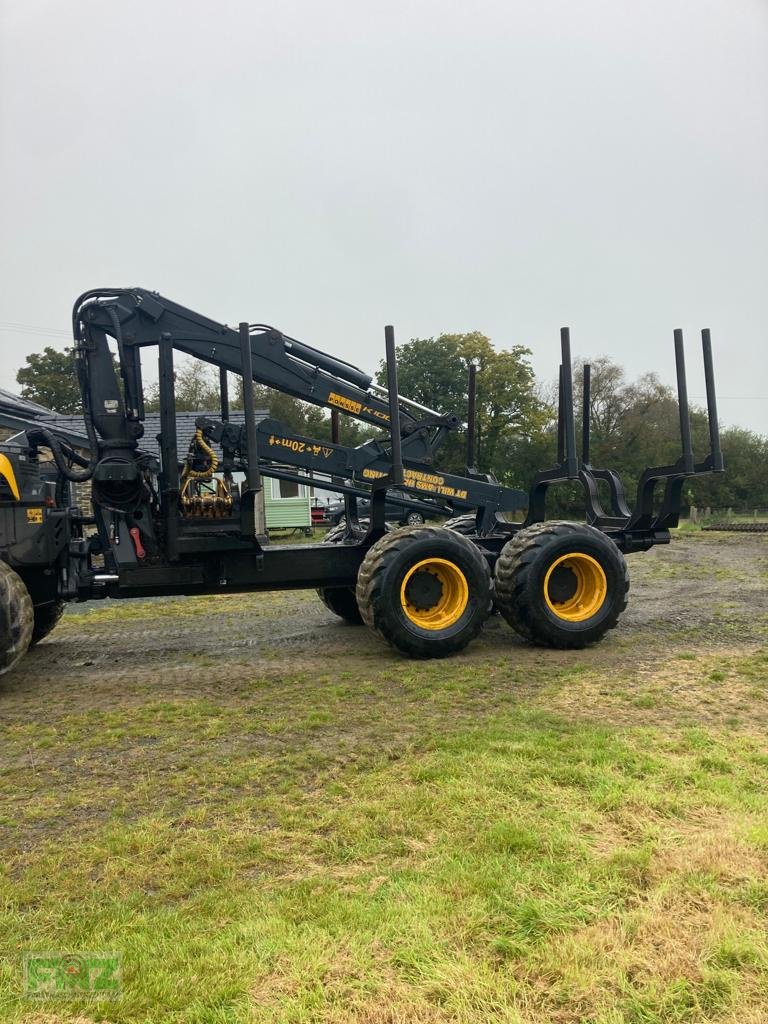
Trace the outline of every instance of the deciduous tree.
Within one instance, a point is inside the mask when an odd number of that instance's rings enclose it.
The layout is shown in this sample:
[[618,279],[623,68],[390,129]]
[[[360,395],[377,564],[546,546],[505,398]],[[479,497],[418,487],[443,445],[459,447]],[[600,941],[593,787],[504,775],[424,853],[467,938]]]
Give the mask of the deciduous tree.
[[[466,419],[468,374],[470,364],[477,366],[476,445],[476,467],[482,471],[494,473],[500,481],[511,486],[525,485],[530,475],[530,457],[534,439],[539,442],[549,420],[548,411],[537,390],[533,370],[529,362],[530,350],[518,344],[507,350],[496,350],[487,336],[478,331],[461,334],[442,334],[436,338],[414,339],[398,348],[399,388],[402,394],[442,413],[453,412]],[[458,472],[464,471],[466,458],[464,433],[450,435],[438,457],[441,467]],[[377,374],[378,383],[386,384],[386,369],[382,363]]]
[[67,347],[61,351],[47,345],[42,352],[29,354],[26,358],[26,365],[18,370],[16,380],[21,386],[21,397],[40,404],[59,413],[74,414],[81,411],[82,405],[79,384],[75,373],[72,349]]

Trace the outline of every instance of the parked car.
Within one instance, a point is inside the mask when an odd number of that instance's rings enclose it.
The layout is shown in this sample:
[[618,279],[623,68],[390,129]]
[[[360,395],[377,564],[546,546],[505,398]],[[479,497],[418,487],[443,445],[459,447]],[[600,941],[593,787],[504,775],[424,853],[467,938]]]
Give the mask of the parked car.
[[[415,525],[422,524],[428,519],[438,519],[446,517],[444,510],[436,508],[434,513],[413,509],[387,500],[385,507],[385,517],[387,521],[399,523],[401,525]],[[345,502],[341,499],[329,501],[326,512],[328,521],[335,525],[341,522],[345,516]],[[366,498],[360,498],[357,503],[358,515],[366,517],[370,515],[371,501]],[[413,500],[413,496],[406,492],[393,488],[388,491],[388,496],[397,495],[406,500]]]

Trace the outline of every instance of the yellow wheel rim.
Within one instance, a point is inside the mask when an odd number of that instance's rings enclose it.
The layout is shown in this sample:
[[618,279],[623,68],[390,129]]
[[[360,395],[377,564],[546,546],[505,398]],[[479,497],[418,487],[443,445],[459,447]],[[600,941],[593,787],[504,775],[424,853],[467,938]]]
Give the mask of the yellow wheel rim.
[[427,558],[417,563],[408,570],[401,584],[400,596],[401,604],[407,618],[415,625],[426,630],[437,631],[450,627],[458,621],[466,610],[469,599],[469,587],[463,572],[453,562],[440,558]]
[[553,614],[564,621],[579,622],[589,619],[599,611],[606,599],[608,588],[605,572],[599,562],[593,557],[583,553],[574,552],[561,556],[550,565],[544,580],[544,594],[547,606]]

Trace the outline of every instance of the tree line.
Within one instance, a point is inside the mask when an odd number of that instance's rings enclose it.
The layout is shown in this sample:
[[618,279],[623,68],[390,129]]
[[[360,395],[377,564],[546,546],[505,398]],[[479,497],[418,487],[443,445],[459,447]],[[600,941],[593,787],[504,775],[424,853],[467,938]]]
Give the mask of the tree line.
[[[499,350],[480,331],[411,340],[398,348],[399,388],[403,395],[441,413],[454,412],[465,419],[469,365],[477,366],[476,469],[493,474],[504,485],[526,489],[536,471],[554,465],[557,452],[557,387],[537,381],[530,362],[531,350],[521,345]],[[591,359],[591,465],[618,470],[631,497],[645,467],[673,463],[680,455],[679,416],[675,393],[652,372],[630,381],[623,367],[608,357]],[[684,488],[685,503],[721,508],[768,507],[768,438],[742,428],[725,426],[720,432],[727,473],[692,478]],[[21,396],[62,413],[80,413],[81,402],[70,350],[45,349],[29,356],[17,375]],[[329,412],[255,383],[255,404],[296,432],[322,441],[330,438]],[[177,409],[190,411],[215,411],[219,404],[219,372],[200,361],[179,364],[176,376]],[[439,468],[461,474],[466,468],[466,440],[463,430],[449,434],[438,457]],[[707,417],[704,409],[691,407],[691,427],[695,455],[699,460],[709,449]],[[341,415],[341,443],[354,446],[378,434],[376,429]],[[574,397],[577,437],[580,431],[583,362],[574,365]],[[566,487],[554,499],[553,513],[570,509],[576,499],[574,489]],[[231,407],[242,408],[242,380],[235,375]],[[158,407],[157,387],[147,388],[146,405],[150,411]],[[383,362],[375,373],[379,384],[387,383]]]

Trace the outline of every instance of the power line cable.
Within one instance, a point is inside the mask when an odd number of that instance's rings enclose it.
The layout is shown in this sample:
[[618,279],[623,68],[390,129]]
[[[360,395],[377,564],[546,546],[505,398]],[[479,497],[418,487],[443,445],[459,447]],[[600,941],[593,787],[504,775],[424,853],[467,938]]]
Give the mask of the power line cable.
[[0,321],[0,330],[18,333],[23,333],[38,336],[52,336],[69,338],[70,335],[68,331],[57,328],[49,328],[42,326]]

